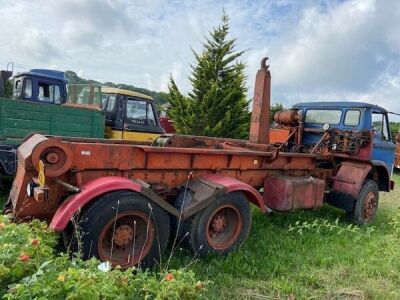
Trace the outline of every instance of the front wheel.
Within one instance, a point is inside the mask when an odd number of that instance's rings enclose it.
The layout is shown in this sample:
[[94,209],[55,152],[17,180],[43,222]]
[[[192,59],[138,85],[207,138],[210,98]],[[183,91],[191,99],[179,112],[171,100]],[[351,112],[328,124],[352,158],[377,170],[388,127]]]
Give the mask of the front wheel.
[[129,191],[120,191],[107,194],[101,197],[83,212],[82,216],[78,224],[79,234],[73,238],[73,245],[80,246],[83,258],[87,259],[94,256],[103,261],[109,261],[114,266],[127,267],[137,265],[141,267],[150,267],[160,260],[160,258],[166,246],[169,235],[170,227],[168,215],[159,206],[140,194]]
[[350,215],[354,223],[361,226],[371,224],[375,217],[377,211],[379,200],[379,192],[378,187],[375,181],[371,180],[366,180],[363,185],[360,191],[359,195],[357,199],[354,207]]
[[196,214],[184,223],[190,222],[190,226],[183,226],[189,229],[189,243],[194,253],[201,255],[205,255],[210,253],[219,254],[227,254],[245,241],[248,237],[251,225],[251,213],[250,206],[246,197],[241,192],[234,192],[226,194],[219,198],[204,209]]

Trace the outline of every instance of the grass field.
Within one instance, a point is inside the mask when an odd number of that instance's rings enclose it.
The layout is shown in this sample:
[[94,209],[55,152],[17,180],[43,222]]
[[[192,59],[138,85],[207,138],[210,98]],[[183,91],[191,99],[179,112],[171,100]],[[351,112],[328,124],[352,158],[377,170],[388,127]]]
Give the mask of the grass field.
[[[266,216],[255,210],[253,212],[253,223],[249,238],[239,250],[225,257],[212,257],[199,260],[193,268],[200,279],[207,278],[213,281],[208,296],[213,299],[400,299],[400,224],[395,231],[394,224],[389,224],[394,216],[400,223],[400,175],[394,175],[397,187],[394,192],[388,194],[382,193],[377,218],[373,225],[374,231],[369,234],[367,229],[338,232],[349,225],[343,212],[327,206],[320,211],[312,211]],[[333,224],[339,219],[338,228],[325,228],[305,230],[301,234],[296,231],[289,231],[290,225],[294,226],[296,222],[312,222],[316,219],[322,222],[326,220]],[[191,261],[192,255],[184,250],[174,258],[173,267],[179,267]]]
[[[249,238],[241,248],[225,257],[208,257],[197,261],[192,267],[199,279],[203,280],[208,279],[213,282],[209,287],[207,294],[210,299],[400,299],[400,253],[398,249],[400,244],[400,175],[395,175],[396,187],[395,191],[389,194],[382,193],[377,218],[372,227],[375,230],[370,233],[367,228],[346,230],[348,223],[343,212],[328,206],[319,211],[310,211],[285,214],[263,215],[257,210],[253,209],[253,223]],[[179,250],[173,257],[170,267],[179,269],[192,263],[193,255],[185,250]],[[333,226],[322,226],[319,230],[303,228],[302,235],[296,230],[289,230],[290,226],[294,226],[298,220],[300,225],[315,220],[320,224],[326,220]],[[397,223],[390,223],[397,215]],[[334,226],[337,219],[338,225]]]

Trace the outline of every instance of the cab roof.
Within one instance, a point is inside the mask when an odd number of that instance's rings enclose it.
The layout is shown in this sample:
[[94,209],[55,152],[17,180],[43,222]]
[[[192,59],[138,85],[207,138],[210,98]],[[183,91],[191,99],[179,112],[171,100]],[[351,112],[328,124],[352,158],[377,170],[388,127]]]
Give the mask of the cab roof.
[[34,76],[39,77],[49,78],[62,81],[65,83],[67,82],[64,72],[56,70],[44,69],[31,69],[30,71],[26,72],[19,73],[14,77],[18,77],[26,75]]
[[346,108],[368,108],[378,110],[383,112],[387,112],[387,110],[377,105],[372,104],[363,102],[357,102],[353,101],[353,102],[342,101],[340,102],[308,102],[298,103],[293,106],[293,108],[297,109],[310,108],[319,108],[326,109],[339,108],[337,109]]
[[101,89],[102,93],[109,94],[117,94],[122,95],[135,97],[149,100],[153,100],[154,99],[150,96],[140,93],[128,90],[111,87],[102,87]]

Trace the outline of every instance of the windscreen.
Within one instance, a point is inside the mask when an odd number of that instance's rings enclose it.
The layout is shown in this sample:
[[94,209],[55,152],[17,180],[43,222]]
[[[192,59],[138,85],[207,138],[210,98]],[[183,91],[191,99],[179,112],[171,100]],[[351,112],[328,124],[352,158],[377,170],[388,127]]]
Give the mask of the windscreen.
[[305,122],[308,123],[323,124],[328,123],[332,125],[337,125],[340,123],[342,112],[341,110],[334,110],[314,109],[310,109],[306,111]]
[[102,100],[101,87],[97,85],[83,84],[72,84],[68,85],[67,84],[68,96],[67,104],[75,106],[80,106],[94,108],[101,109],[102,105]]
[[131,122],[136,124],[151,125],[156,125],[154,111],[153,113],[152,105],[148,102],[131,98],[128,98],[126,106],[126,117],[131,120]]

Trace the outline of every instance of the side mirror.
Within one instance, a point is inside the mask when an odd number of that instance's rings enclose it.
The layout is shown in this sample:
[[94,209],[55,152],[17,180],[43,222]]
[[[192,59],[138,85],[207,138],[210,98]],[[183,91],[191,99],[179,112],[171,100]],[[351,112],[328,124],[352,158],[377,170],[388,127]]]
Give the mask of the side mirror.
[[330,126],[330,124],[329,123],[325,123],[322,128],[324,130],[322,131],[326,131],[325,132],[329,130]]

